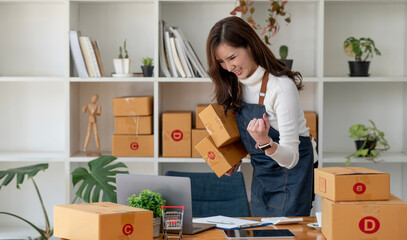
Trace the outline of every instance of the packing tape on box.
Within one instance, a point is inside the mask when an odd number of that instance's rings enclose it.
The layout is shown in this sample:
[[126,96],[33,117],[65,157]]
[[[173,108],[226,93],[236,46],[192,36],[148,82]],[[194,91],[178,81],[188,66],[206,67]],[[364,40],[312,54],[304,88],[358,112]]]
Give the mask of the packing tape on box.
[[139,133],[139,126],[140,118],[138,115],[136,118],[137,123],[136,124],[136,135],[140,134]]

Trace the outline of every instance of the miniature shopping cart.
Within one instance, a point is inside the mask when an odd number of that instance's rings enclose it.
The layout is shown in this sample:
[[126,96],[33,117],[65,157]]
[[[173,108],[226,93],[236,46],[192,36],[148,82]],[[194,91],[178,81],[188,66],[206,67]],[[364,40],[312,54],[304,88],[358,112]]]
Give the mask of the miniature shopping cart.
[[[161,209],[162,209],[163,229],[163,239],[173,238],[182,239],[183,222],[184,206],[162,206]],[[167,234],[170,233],[178,233],[178,236],[173,236]]]

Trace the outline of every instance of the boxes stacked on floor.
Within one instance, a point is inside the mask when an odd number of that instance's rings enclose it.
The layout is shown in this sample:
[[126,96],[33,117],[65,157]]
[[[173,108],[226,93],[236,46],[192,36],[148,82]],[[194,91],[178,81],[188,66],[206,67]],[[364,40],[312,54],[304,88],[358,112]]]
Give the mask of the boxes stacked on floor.
[[388,173],[381,172],[359,167],[329,167],[323,168],[315,169],[315,193],[321,196],[322,226],[322,232],[327,240],[360,239],[360,240],[371,239],[379,240],[382,239],[407,239],[407,204],[390,193],[390,177]]
[[113,115],[115,119],[115,133],[112,137],[112,155],[119,157],[154,157],[154,140],[152,128],[153,100],[153,96],[141,96],[139,97],[127,97],[113,98]]
[[162,114],[162,153],[163,157],[180,157],[191,158],[191,141],[192,119],[192,111],[167,111]]
[[209,105],[199,113],[199,117],[206,129],[209,136],[206,137],[196,145],[194,146],[201,156],[213,170],[219,178],[234,166],[243,158],[248,154],[241,140],[237,125],[235,113],[231,111],[229,111],[225,114],[222,106],[215,103]]

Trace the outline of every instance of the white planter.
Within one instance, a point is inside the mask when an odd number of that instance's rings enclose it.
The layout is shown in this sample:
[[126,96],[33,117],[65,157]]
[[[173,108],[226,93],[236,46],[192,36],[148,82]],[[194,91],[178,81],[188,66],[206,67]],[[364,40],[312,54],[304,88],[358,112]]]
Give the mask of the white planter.
[[131,65],[133,61],[130,59],[113,59],[113,61],[116,75],[117,74],[130,74],[131,72]]

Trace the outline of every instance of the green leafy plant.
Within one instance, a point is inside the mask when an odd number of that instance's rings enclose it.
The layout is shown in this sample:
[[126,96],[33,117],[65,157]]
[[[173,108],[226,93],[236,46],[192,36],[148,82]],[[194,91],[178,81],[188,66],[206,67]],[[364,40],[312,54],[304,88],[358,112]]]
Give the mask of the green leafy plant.
[[143,57],[142,60],[143,65],[146,66],[152,66],[153,60],[152,58],[148,57]]
[[[377,162],[375,159],[384,151],[391,149],[387,141],[384,137],[384,132],[380,131],[372,120],[369,120],[372,126],[366,126],[362,124],[356,124],[352,125],[349,129],[350,136],[348,137],[355,139],[357,142],[358,140],[363,141],[362,145],[353,153],[346,157],[346,161],[345,164],[349,166],[351,157],[363,157],[368,160],[375,162]],[[371,147],[367,148],[369,142],[372,142]]]
[[279,54],[281,58],[282,59],[286,59],[288,55],[288,47],[285,45],[281,45],[283,46],[280,46],[279,50]]
[[352,37],[348,37],[344,42],[344,50],[347,55],[353,58],[354,57],[356,62],[357,61],[361,61],[365,62],[370,56],[372,58],[374,54],[378,55],[379,56],[381,55],[380,51],[377,49],[373,40],[369,38],[363,38],[363,37],[359,39]]
[[116,180],[115,175],[119,173],[130,173],[127,171],[119,171],[115,169],[122,168],[128,168],[125,164],[120,162],[113,164],[109,164],[118,158],[112,156],[106,155],[93,160],[88,163],[89,171],[82,167],[76,168],[72,173],[72,182],[74,187],[81,182],[80,186],[76,192],[76,196],[72,203],[73,203],[79,198],[83,199],[86,202],[99,202],[100,193],[102,192],[102,201],[107,201],[115,203],[117,202],[116,185],[115,187]]
[[236,15],[237,12],[241,12],[244,16],[249,10],[250,15],[245,20],[256,30],[261,30],[261,34],[264,38],[265,44],[271,45],[269,39],[277,34],[280,28],[279,18],[283,18],[288,25],[291,21],[291,18],[289,13],[285,11],[285,7],[288,1],[278,0],[269,0],[269,6],[267,10],[269,15],[265,21],[267,25],[263,26],[255,22],[253,18],[253,13],[255,12],[255,8],[253,5],[255,1],[253,0],[237,0],[238,5],[229,13],[232,15]]
[[123,58],[122,50],[123,51],[124,48],[125,55],[124,58],[128,59],[129,58],[128,53],[126,46],[126,43],[127,39],[126,41],[125,39],[123,49],[120,45],[119,50],[119,54],[118,58],[120,59],[124,59]]
[[129,199],[128,197],[129,204],[130,206],[149,210],[153,211],[154,218],[161,217],[162,213],[161,206],[163,206],[166,204],[166,200],[163,199],[160,193],[156,193],[146,189],[141,192],[138,197],[135,193]]
[[48,164],[37,164],[23,167],[10,169],[2,171],[0,171],[0,180],[4,178],[4,180],[0,186],[0,190],[3,186],[7,186],[16,176],[17,186],[16,184],[17,189],[20,189],[20,184],[23,184],[26,175],[27,176],[27,180],[31,180],[34,186],[41,204],[42,209],[45,219],[46,230],[44,230],[36,226],[29,221],[17,215],[11,213],[5,212],[0,212],[0,214],[3,214],[15,217],[25,222],[35,229],[40,235],[40,237],[35,239],[42,240],[49,239],[53,234],[53,229],[50,225],[49,220],[40,192],[36,183],[33,178],[40,170],[44,171],[48,168]]

